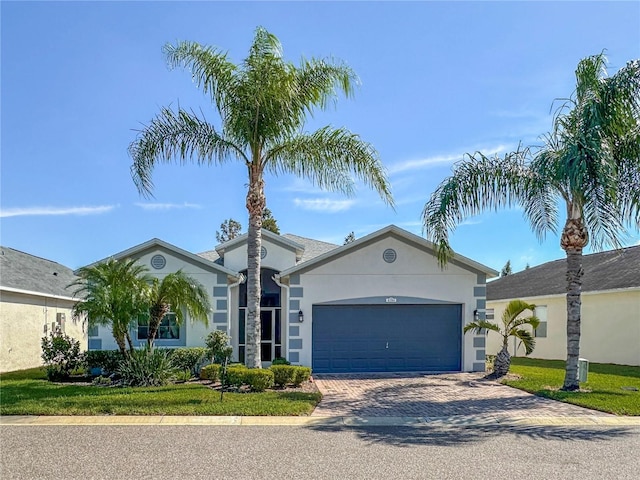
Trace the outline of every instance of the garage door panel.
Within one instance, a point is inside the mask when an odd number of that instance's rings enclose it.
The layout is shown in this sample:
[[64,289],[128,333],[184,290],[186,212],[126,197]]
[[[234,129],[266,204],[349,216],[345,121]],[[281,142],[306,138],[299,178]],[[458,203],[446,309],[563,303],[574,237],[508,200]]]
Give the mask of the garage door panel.
[[433,371],[459,371],[461,367],[461,305],[354,305],[324,306],[313,306],[313,368],[315,372]]

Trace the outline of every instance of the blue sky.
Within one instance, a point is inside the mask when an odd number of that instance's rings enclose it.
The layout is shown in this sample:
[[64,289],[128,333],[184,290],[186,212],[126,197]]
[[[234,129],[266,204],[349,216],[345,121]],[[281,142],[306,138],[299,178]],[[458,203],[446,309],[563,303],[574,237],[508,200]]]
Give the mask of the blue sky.
[[[340,99],[336,107],[316,114],[305,127],[310,130],[326,124],[346,127],[374,145],[389,173],[397,208],[386,208],[373,192],[361,187],[352,199],[318,190],[304,181],[288,176],[266,178],[267,201],[282,231],[341,244],[351,230],[358,238],[391,223],[421,235],[420,214],[426,200],[466,151],[505,152],[521,143],[534,146],[551,125],[553,99],[570,96],[574,87],[574,69],[579,59],[606,49],[612,74],[631,59],[640,58],[640,2],[188,2],[1,2],[1,244],[76,268],[156,237],[196,253],[216,246],[215,233],[223,219],[234,217],[246,227],[246,169],[238,162],[219,167],[161,166],[154,171],[155,199],[142,199],[130,178],[127,148],[140,125],[152,119],[162,105],[180,106],[201,110],[214,125],[219,120],[207,100],[183,70],[168,71],[160,49],[165,43],[186,40],[222,47],[236,63],[245,57],[257,26],[262,25],[281,39],[286,59],[296,62],[302,57],[332,57],[345,61],[358,73],[362,84],[353,99]],[[470,218],[452,234],[454,250],[498,270],[510,259],[515,271],[564,256],[554,235],[539,243],[517,209]],[[639,243],[640,233],[635,230],[625,244]]]

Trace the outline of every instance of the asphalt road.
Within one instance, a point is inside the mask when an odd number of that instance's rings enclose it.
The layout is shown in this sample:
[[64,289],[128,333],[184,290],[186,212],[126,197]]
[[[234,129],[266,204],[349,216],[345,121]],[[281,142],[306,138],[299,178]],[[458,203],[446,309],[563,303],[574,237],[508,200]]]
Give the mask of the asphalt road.
[[0,426],[1,476],[2,480],[19,479],[181,479],[342,479],[510,479],[638,479],[640,470],[640,427],[511,426],[435,427],[255,426],[156,426],[133,425],[127,426]]

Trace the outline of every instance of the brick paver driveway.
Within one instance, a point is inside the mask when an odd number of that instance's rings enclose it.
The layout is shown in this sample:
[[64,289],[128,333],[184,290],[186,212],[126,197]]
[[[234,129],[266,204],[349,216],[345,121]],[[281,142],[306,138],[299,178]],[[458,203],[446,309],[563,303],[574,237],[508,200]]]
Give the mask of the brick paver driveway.
[[484,373],[462,373],[440,374],[403,373],[398,374],[318,375],[313,377],[324,398],[314,411],[313,416],[361,416],[374,417],[378,416],[401,417],[444,417],[462,415],[490,415],[494,416],[507,415],[520,417],[539,416],[561,416],[606,415],[602,413],[532,395],[496,382],[483,379]]

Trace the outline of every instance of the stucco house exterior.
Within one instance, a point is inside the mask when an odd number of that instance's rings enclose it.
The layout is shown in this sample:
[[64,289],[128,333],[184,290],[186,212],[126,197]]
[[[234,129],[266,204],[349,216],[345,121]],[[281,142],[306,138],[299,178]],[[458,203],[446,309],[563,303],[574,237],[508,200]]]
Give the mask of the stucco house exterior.
[[[444,271],[438,265],[433,244],[418,236],[391,225],[346,245],[340,246],[294,235],[279,235],[263,230],[262,245],[261,358],[267,366],[275,357],[285,357],[294,364],[311,366],[315,372],[438,371],[484,371],[485,335],[462,335],[463,326],[485,310],[485,279],[496,276],[498,272],[458,254]],[[235,361],[244,361],[246,298],[247,238],[246,234],[217,246],[214,250],[195,255],[158,239],[154,239],[114,255],[115,258],[134,258],[148,267],[151,273],[160,277],[180,269],[198,279],[210,291],[213,307],[208,328],[200,323],[187,322],[179,329],[167,318],[165,334],[155,342],[159,346],[202,346],[207,333],[212,329],[224,330],[231,335]],[[108,328],[100,327],[89,333],[90,349],[116,349]],[[134,328],[132,338],[143,344],[144,331]]]
[[[580,356],[592,362],[640,366],[640,245],[623,249],[585,255],[583,259],[583,269]],[[536,305],[536,315],[543,321],[534,334],[536,338],[536,347],[530,357],[546,359],[566,359],[566,258],[550,262],[487,283],[487,316],[499,320],[509,300],[520,299]],[[500,347],[500,340],[497,335],[489,333],[487,343],[487,353],[496,354]],[[510,342],[510,353],[524,356],[524,349]]]
[[71,269],[55,262],[38,257],[7,247],[0,247],[0,372],[5,372],[30,368],[42,365],[41,352],[41,338],[52,331],[61,330],[81,343],[84,348],[87,342],[87,334],[81,320],[73,318],[72,309],[76,301],[66,287],[76,279]]

